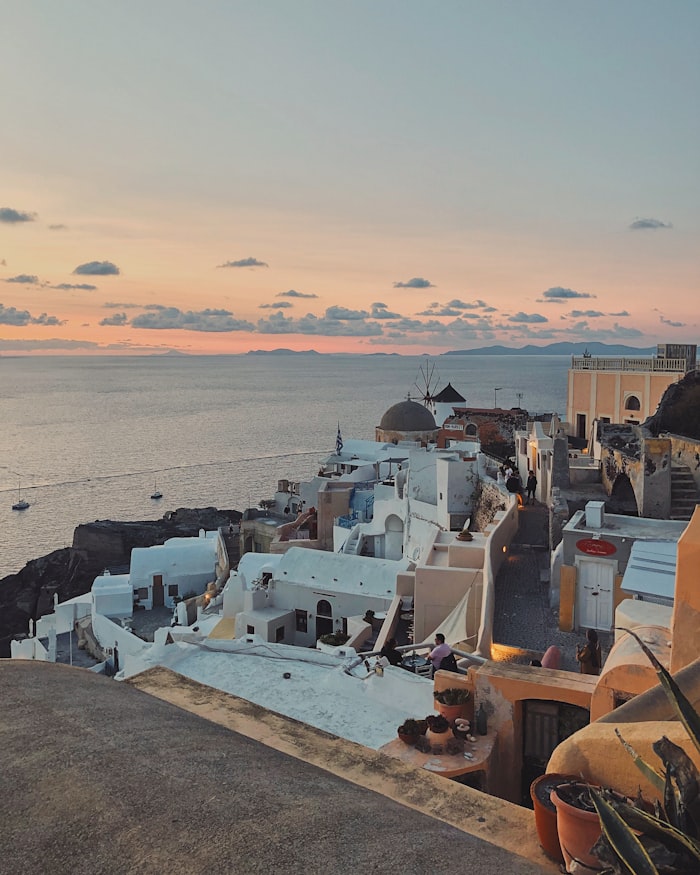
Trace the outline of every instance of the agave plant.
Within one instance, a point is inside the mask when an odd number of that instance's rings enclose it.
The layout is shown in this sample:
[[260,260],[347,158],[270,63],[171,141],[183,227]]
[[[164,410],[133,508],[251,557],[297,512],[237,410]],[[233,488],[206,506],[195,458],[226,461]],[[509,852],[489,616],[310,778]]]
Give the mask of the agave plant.
[[[664,736],[652,746],[664,766],[660,773],[644,760],[616,733],[639,769],[657,790],[659,798],[652,806],[644,806],[639,799],[634,804],[616,799],[604,791],[591,789],[591,797],[601,822],[602,834],[592,851],[606,867],[601,871],[623,875],[658,875],[700,872],[700,772],[684,751]],[[629,630],[623,629],[635,638],[656,670],[660,682],[679,719],[695,746],[700,752],[700,715],[696,712],[671,675],[638,636]]]

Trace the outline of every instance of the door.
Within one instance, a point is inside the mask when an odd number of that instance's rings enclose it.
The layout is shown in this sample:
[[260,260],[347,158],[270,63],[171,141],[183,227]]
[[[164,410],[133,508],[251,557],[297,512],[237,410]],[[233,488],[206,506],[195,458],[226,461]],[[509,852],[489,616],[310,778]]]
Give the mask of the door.
[[152,605],[154,608],[164,606],[164,596],[163,575],[153,575],[152,586]]
[[578,573],[577,578],[577,610],[576,627],[583,628],[610,631],[613,624],[613,585],[616,563],[577,558]]
[[318,601],[317,605],[316,622],[316,637],[317,639],[324,635],[333,633],[334,629],[333,627],[332,608],[331,604],[327,600],[323,599]]

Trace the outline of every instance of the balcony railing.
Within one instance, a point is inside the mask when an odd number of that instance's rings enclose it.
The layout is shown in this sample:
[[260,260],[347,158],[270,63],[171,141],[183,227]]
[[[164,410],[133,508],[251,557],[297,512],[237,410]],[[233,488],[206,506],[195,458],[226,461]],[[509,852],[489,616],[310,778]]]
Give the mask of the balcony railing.
[[687,368],[686,358],[633,357],[632,358],[583,356],[572,356],[571,369],[579,371],[584,370],[607,371],[667,372],[685,373]]

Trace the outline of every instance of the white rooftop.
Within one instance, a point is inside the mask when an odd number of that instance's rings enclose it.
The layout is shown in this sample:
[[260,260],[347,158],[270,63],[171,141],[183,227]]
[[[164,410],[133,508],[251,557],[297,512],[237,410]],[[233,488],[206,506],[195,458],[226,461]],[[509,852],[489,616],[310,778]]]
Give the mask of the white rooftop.
[[397,727],[408,717],[422,718],[434,712],[432,681],[398,668],[387,667],[382,677],[368,674],[363,662],[346,674],[347,665],[335,657],[306,648],[237,639],[233,641],[204,642],[197,645],[183,642],[167,645],[155,645],[140,658],[138,671],[157,665],[163,665],[189,678],[368,747],[376,749],[396,737]]
[[636,540],[632,547],[621,585],[622,590],[643,596],[660,597],[673,600],[675,591],[675,583],[677,548],[677,541],[659,540]]
[[293,584],[317,588],[321,588],[325,591],[334,591],[392,599],[396,588],[396,574],[408,568],[409,562],[406,558],[394,561],[340,553],[335,553],[292,547],[282,556],[273,578],[278,581],[286,580]]

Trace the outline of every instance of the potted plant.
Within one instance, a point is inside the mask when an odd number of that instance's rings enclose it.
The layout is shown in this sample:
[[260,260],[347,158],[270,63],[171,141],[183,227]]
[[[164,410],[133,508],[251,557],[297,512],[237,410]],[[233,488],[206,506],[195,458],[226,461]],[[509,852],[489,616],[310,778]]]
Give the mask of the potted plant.
[[[596,790],[590,791],[603,834],[592,849],[595,857],[611,871],[686,873],[700,871],[700,844],[697,837],[700,771],[685,751],[664,736],[652,747],[664,766],[662,775],[637,755],[618,733],[621,743],[634,759],[635,764],[654,787],[658,796],[653,813],[636,799],[634,805]],[[674,679],[637,635],[627,629],[622,629],[635,638],[656,670],[662,688],[696,749],[700,752],[700,717]]]
[[465,707],[470,697],[469,690],[457,687],[454,687],[434,692],[434,697],[436,710],[452,724],[457,718],[465,716]]
[[328,633],[321,636],[318,640],[323,644],[333,647],[341,646],[347,642],[350,636],[342,632],[338,631],[336,632]]
[[397,731],[399,739],[408,745],[414,745],[422,733],[420,724],[424,721],[419,721],[412,718],[407,718],[401,726],[399,726]]
[[557,785],[550,792],[551,801],[556,810],[556,820],[559,843],[567,871],[574,860],[592,869],[599,869],[598,859],[592,854],[591,849],[601,835],[600,823],[591,793],[591,787],[585,783],[575,780],[570,782]]
[[533,781],[530,787],[530,791],[535,817],[535,823],[540,845],[548,856],[555,861],[560,863],[564,861],[559,840],[557,825],[557,810],[551,799],[551,793],[559,785],[576,781],[576,777],[555,773],[551,773],[542,775]]

